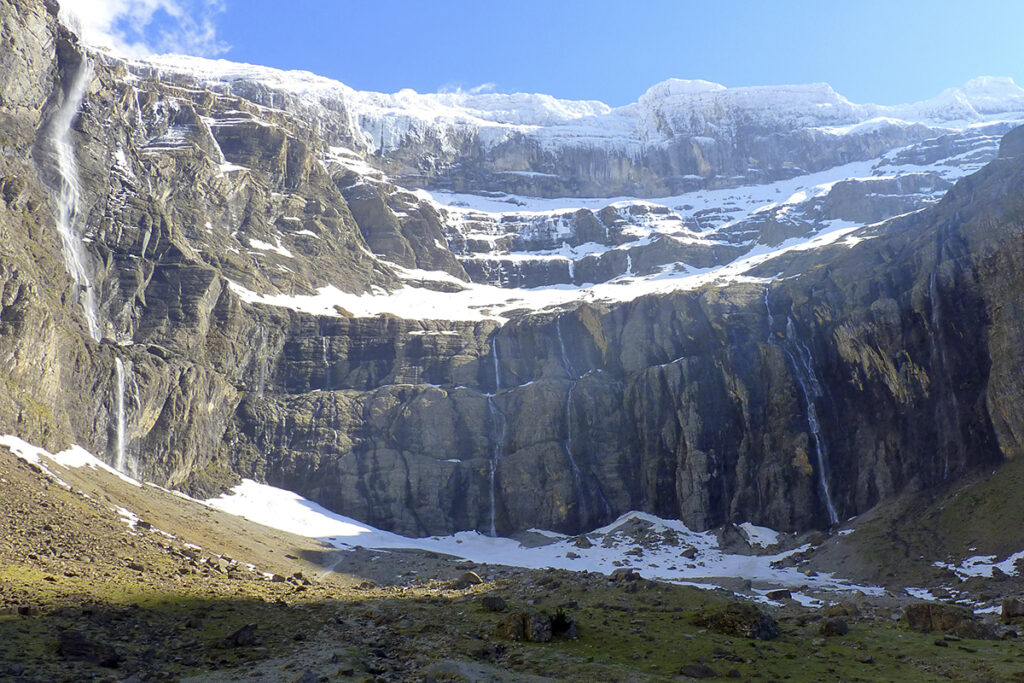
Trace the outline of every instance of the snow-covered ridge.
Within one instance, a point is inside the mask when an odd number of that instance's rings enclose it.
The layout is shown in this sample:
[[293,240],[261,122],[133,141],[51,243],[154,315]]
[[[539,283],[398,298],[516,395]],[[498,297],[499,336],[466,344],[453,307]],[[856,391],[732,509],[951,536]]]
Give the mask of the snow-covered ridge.
[[164,54],[133,63],[137,67],[152,67],[164,73],[185,75],[209,86],[247,80],[300,98],[335,112],[344,110],[367,150],[384,151],[394,149],[409,137],[447,139],[474,135],[486,145],[498,144],[516,134],[534,137],[547,147],[606,146],[633,148],[663,144],[678,136],[732,138],[740,125],[790,130],[827,128],[831,132],[866,132],[857,125],[873,121],[958,127],[996,118],[1024,118],[1024,91],[1009,78],[980,77],[919,103],[890,106],[852,103],[826,84],[763,86],[730,88],[707,81],[672,79],[654,85],[635,102],[616,108],[597,101],[562,100],[545,94],[448,92],[423,94],[407,89],[391,94],[357,91],[340,82],[303,71],[286,71],[240,63]]

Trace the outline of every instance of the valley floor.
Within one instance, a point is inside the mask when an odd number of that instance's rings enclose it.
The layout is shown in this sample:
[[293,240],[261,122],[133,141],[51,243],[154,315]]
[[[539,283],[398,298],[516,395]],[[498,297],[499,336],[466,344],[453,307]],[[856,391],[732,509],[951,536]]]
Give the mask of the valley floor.
[[[824,609],[809,609],[783,597],[775,604],[753,607],[724,589],[704,590],[626,576],[614,580],[600,573],[514,568],[470,562],[427,551],[336,550],[312,539],[269,529],[151,486],[140,487],[100,470],[43,463],[52,472],[0,451],[0,678],[18,680],[359,680],[363,681],[576,680],[635,681],[714,676],[766,680],[1024,680],[1024,644],[1010,637],[1011,629],[966,619],[927,633],[912,630],[899,615],[910,599],[852,594]],[[556,616],[553,634],[533,628],[541,642],[511,639],[526,614],[527,634],[541,612]],[[974,639],[967,635],[1000,636],[1004,639]]]

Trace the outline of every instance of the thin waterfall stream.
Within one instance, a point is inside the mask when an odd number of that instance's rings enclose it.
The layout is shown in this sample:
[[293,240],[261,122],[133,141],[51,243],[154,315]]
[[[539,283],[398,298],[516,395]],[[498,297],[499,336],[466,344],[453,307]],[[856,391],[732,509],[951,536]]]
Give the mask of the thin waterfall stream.
[[766,343],[781,349],[789,360],[806,406],[808,428],[814,443],[819,483],[825,505],[831,524],[836,524],[838,520],[828,481],[828,455],[817,412],[816,400],[822,397],[824,393],[813,367],[810,351],[797,335],[792,318],[787,316],[786,339],[796,350],[795,354],[785,345],[776,344],[773,331],[774,319],[769,302],[769,288],[766,286],[763,300],[767,317],[767,326]]
[[61,238],[65,265],[76,286],[76,293],[82,306],[90,337],[95,341],[99,341],[101,336],[94,290],[88,274],[87,257],[79,227],[81,203],[81,188],[72,132],[73,124],[79,112],[93,74],[93,64],[84,56],[75,74],[66,97],[51,122],[50,140],[60,181],[56,210],[56,226]]
[[120,357],[115,357],[116,393],[115,397],[116,413],[115,423],[116,433],[114,467],[120,472],[134,477],[138,477],[138,461],[130,452],[128,436],[128,427],[129,415],[126,406],[126,396],[129,378],[134,391],[134,404],[138,410],[140,401],[138,385],[134,375],[134,369],[131,361],[124,362]]
[[816,401],[825,394],[814,370],[810,351],[797,335],[792,318],[787,318],[787,338],[797,350],[796,354],[788,354],[793,361],[798,385],[802,391],[807,409],[807,421],[815,446],[818,467],[819,481],[830,522],[835,525],[838,521],[828,481],[828,455],[817,412]]
[[556,335],[559,346],[562,364],[570,384],[566,396],[565,409],[566,438],[563,444],[563,448],[569,460],[576,500],[579,507],[579,514],[581,526],[589,519],[589,510],[581,472],[573,452],[573,435],[572,422],[573,396],[578,383],[579,379],[569,359],[563,337],[561,323],[563,319],[559,318],[556,323]]
[[500,460],[504,441],[504,417],[493,401],[493,396],[487,396],[487,403],[491,428],[491,455],[489,471],[489,490],[490,536],[497,537],[496,525],[497,511],[496,479],[498,464]]
[[[948,359],[945,345],[941,335],[942,321],[941,301],[939,297],[936,272],[937,266],[930,274],[929,283],[929,292],[931,312],[930,317],[933,331],[931,336],[932,340],[933,350],[938,352],[938,358],[943,370],[944,375],[948,378],[949,388],[950,406],[948,410],[952,411],[952,420],[946,419],[946,423],[954,423],[956,427],[956,439],[959,440],[963,431],[960,414],[958,399],[953,384],[951,375],[953,368]],[[948,446],[943,449],[943,479],[947,479],[949,474],[949,451]]]

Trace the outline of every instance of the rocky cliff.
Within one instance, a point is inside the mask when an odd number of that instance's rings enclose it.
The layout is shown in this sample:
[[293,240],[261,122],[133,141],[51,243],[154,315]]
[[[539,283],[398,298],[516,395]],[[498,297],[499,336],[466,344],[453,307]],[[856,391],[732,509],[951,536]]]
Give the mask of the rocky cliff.
[[[479,148],[484,134],[464,126],[465,144],[424,132],[367,146],[367,98],[308,77],[304,91],[238,67],[231,75],[200,62],[127,62],[86,50],[57,19],[57,6],[32,0],[0,0],[0,137],[0,429],[55,450],[74,442],[155,483],[206,496],[244,476],[265,480],[379,527],[416,535],[471,529],[502,534],[535,526],[577,533],[634,508],[681,519],[694,529],[747,521],[783,530],[821,529],[902,491],[933,487],[1021,452],[1024,362],[1017,341],[1021,324],[1022,139],[1011,118],[985,111],[985,125],[936,129],[925,124],[868,126],[853,137],[809,128],[858,124],[868,114],[824,92],[837,114],[810,127],[789,109],[771,123],[794,132],[743,124],[742,107],[729,99],[729,135],[708,143],[685,137],[679,119],[658,124],[673,140],[627,158],[559,146],[557,155],[522,131]],[[657,201],[570,200],[557,205],[509,195],[450,196],[406,188],[408,184],[538,195],[695,192]],[[608,112],[579,105],[576,117],[596,126]],[[678,92],[668,95],[718,101],[725,95]]]

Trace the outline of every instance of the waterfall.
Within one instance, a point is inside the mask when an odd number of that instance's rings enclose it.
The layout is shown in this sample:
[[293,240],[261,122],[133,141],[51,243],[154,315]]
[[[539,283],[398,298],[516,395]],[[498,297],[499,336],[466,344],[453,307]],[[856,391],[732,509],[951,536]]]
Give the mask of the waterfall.
[[257,359],[258,368],[257,369],[257,393],[260,398],[263,398],[265,391],[267,375],[266,348],[268,341],[267,329],[264,325],[260,325],[260,344],[256,351],[260,355]]
[[325,336],[321,338],[321,358],[323,367],[325,372],[324,379],[324,389],[330,389],[331,383],[331,368],[329,358],[328,338]]
[[633,270],[633,265],[631,256],[627,251],[626,274],[630,276],[636,275]]
[[767,330],[766,341],[769,345],[773,345],[773,334],[774,318],[769,305],[769,294],[770,288],[766,285],[764,293],[764,304],[767,316]]
[[501,389],[502,382],[500,362],[496,342],[496,333],[491,340],[491,347],[495,379],[495,393]]
[[[931,310],[931,320],[933,331],[931,337],[934,351],[938,350],[938,357],[949,388],[949,393],[951,406],[953,413],[953,421],[956,425],[956,438],[959,443],[962,434],[962,430],[959,406],[951,375],[951,366],[948,361],[945,346],[942,342],[941,335],[942,323],[940,301],[938,294],[937,279],[935,269],[930,273],[929,286],[929,291]],[[943,479],[947,479],[949,472],[949,447],[946,443],[943,460]],[[951,420],[937,420],[937,424],[949,424]]]
[[562,333],[561,318],[558,318],[556,324],[556,335],[560,350],[562,364],[568,378],[571,379],[576,379],[576,375],[573,367],[568,357]]
[[838,519],[829,488],[827,473],[827,454],[826,445],[822,434],[815,401],[824,395],[821,384],[817,377],[813,367],[810,351],[798,338],[792,318],[787,318],[787,338],[797,350],[797,354],[787,353],[793,362],[797,382],[803,394],[807,408],[807,422],[814,441],[817,458],[819,481],[831,523],[836,524]]
[[120,472],[138,477],[138,464],[128,452],[127,433],[127,425],[128,417],[125,405],[126,379],[131,376],[133,386],[135,390],[135,403],[139,404],[138,385],[134,377],[133,367],[131,361],[124,363],[118,356],[115,360],[116,388],[116,435],[114,468]]
[[101,337],[94,291],[88,275],[87,258],[78,225],[80,216],[81,188],[78,172],[78,166],[71,134],[74,121],[78,113],[93,72],[92,63],[84,56],[66,97],[51,122],[51,142],[61,184],[57,200],[56,223],[62,242],[65,265],[75,284],[77,294],[82,305],[90,337],[98,342]]
[[492,396],[487,396],[487,403],[491,427],[491,455],[489,471],[489,490],[490,536],[496,537],[496,482],[497,468],[502,452],[504,437],[504,421],[503,416],[495,404]]
[[563,446],[568,458],[572,475],[575,494],[579,508],[579,519],[581,526],[590,518],[580,470],[573,454],[572,408],[573,394],[578,382],[573,380],[568,390],[565,404],[566,434],[566,439]]
[[117,399],[117,431],[116,450],[115,469],[124,473],[125,467],[125,411],[124,404],[125,382],[125,375],[123,362],[120,358],[116,358],[115,363],[117,386],[116,401]]
[[[589,512],[583,484],[582,473],[574,456],[573,449],[572,409],[574,392],[578,384],[579,378],[568,356],[562,332],[562,318],[558,318],[556,322],[556,335],[560,351],[562,364],[570,383],[566,396],[565,409],[566,438],[563,444],[563,448],[568,458],[573,480],[575,494],[579,508],[579,514],[581,527],[589,518]],[[604,500],[606,512],[610,509],[610,505]]]

